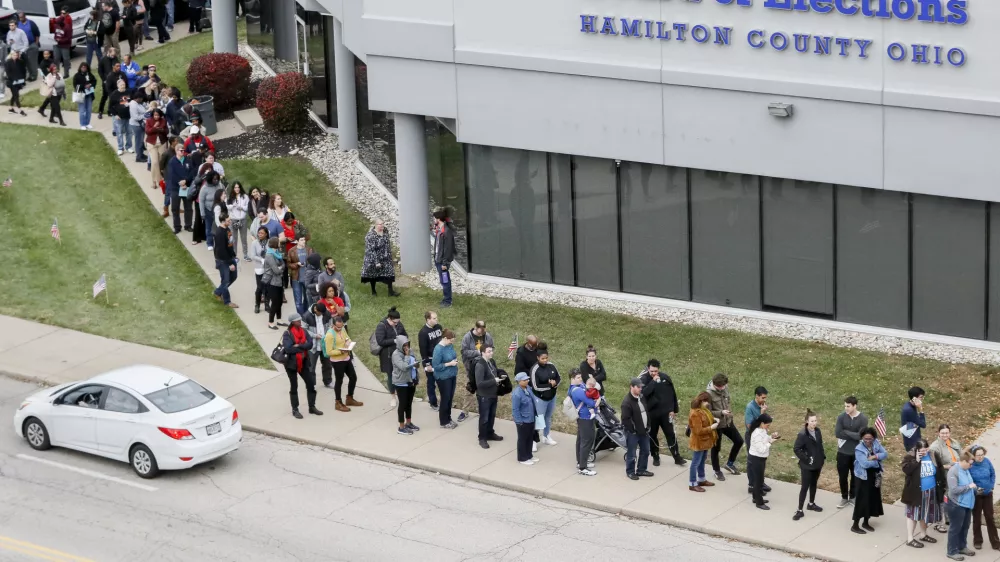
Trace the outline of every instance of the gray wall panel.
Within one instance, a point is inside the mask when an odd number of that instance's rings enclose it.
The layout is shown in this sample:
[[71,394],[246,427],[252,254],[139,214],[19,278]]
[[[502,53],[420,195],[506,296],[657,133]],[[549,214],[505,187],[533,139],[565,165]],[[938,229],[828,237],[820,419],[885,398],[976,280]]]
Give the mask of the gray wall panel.
[[760,187],[759,177],[691,169],[692,297],[694,301],[753,309],[761,309],[760,270]]
[[620,169],[622,236],[622,260],[623,290],[627,292],[681,299],[690,299],[688,227],[687,169],[623,162]]
[[575,285],[575,266],[573,246],[574,227],[573,222],[572,183],[572,164],[571,157],[567,155],[549,154],[549,174],[551,237],[553,270],[553,283],[565,285]]
[[367,55],[373,55],[442,62],[454,62],[453,26],[449,23],[443,23],[405,19],[386,18],[366,15],[362,19],[366,37],[378,37],[380,41],[371,41],[366,45]]
[[574,225],[576,244],[577,268],[577,282],[579,286],[615,291],[620,291],[618,213],[616,166],[614,160],[609,160],[581,157],[573,157],[573,178],[575,205]]
[[826,184],[769,178],[764,178],[762,196],[762,219],[764,286],[764,305],[807,312],[832,315],[834,311],[834,239],[833,186]]
[[903,329],[909,329],[909,211],[908,194],[843,186],[836,186],[837,218],[837,304],[836,319],[841,321]]
[[456,78],[454,65],[444,63],[368,55],[369,107],[374,110],[449,118],[457,118]]
[[989,318],[987,339],[1000,342],[1000,204],[992,203],[990,209],[989,266],[989,295],[988,310]]
[[912,202],[913,254],[912,271],[912,330],[980,339],[985,338],[986,228],[986,203],[974,201],[914,195]]

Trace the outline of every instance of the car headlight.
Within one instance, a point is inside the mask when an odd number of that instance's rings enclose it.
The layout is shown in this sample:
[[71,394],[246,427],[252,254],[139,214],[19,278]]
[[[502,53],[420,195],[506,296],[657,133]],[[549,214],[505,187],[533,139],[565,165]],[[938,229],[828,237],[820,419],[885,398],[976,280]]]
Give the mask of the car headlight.
[[18,410],[21,410],[31,404],[31,402],[27,401],[25,401],[19,406]]

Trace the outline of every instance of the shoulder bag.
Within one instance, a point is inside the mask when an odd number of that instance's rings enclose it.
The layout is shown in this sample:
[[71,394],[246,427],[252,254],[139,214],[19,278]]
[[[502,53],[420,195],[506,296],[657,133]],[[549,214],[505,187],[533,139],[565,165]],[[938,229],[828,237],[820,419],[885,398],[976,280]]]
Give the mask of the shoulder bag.
[[288,357],[282,343],[283,342],[279,342],[272,351],[270,355],[271,359],[276,362],[283,364],[287,363]]

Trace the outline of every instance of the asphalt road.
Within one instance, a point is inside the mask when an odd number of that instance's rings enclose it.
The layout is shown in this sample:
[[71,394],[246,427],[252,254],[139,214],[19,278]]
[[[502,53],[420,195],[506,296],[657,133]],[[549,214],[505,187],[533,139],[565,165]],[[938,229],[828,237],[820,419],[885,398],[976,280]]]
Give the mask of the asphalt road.
[[604,514],[564,504],[259,435],[247,433],[240,451],[212,463],[183,472],[169,472],[152,481],[138,479],[127,465],[63,450],[35,452],[12,432],[11,419],[22,398],[38,387],[0,377],[0,561],[48,560],[57,562],[166,561],[489,561],[661,560],[710,562],[793,561],[793,556],[666,526]]

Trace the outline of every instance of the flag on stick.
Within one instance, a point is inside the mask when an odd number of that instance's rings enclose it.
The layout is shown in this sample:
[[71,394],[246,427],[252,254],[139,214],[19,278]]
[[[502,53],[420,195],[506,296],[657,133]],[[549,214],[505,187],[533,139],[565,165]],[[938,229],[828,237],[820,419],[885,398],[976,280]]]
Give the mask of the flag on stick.
[[93,298],[96,298],[101,292],[106,291],[107,287],[106,274],[102,274],[98,281],[93,285]]
[[55,218],[50,230],[51,236],[55,239],[61,243],[60,233],[57,220]]
[[516,352],[519,346],[518,339],[518,335],[516,332],[508,348],[508,360],[513,360]]
[[874,426],[880,436],[880,439],[884,439],[887,432],[884,407],[882,407],[879,412],[875,421]]

